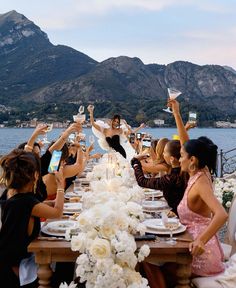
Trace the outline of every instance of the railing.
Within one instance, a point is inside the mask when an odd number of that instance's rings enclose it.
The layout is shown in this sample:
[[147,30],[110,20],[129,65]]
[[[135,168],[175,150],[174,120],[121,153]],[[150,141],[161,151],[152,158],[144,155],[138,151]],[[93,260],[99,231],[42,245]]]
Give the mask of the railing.
[[219,159],[219,173],[218,173],[222,178],[224,174],[229,174],[234,172],[235,170],[236,172],[236,148],[234,148],[230,150],[225,152],[224,153],[222,149],[220,150]]

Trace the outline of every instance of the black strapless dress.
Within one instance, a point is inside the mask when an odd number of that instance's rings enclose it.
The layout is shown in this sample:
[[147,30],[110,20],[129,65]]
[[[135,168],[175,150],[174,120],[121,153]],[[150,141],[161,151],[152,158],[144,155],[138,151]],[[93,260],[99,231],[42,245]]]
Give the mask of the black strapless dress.
[[126,153],[124,149],[120,143],[120,139],[119,135],[114,135],[111,137],[106,137],[106,140],[110,147],[114,149],[114,150],[118,152],[125,158],[126,158]]

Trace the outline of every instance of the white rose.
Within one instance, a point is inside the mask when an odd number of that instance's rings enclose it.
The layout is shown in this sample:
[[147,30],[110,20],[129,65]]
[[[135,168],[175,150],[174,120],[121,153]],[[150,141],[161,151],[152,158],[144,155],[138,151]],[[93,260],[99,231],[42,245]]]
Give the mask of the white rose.
[[122,214],[120,215],[116,218],[115,224],[119,227],[118,228],[121,230],[126,230],[128,227],[128,221],[127,216],[126,216]]
[[110,242],[109,241],[104,239],[96,238],[91,245],[89,250],[91,255],[96,259],[102,258],[106,258],[110,256],[111,252]]
[[141,235],[144,235],[147,229],[145,225],[141,223],[139,223],[136,229],[139,233],[140,232]]
[[77,236],[72,236],[71,243],[71,247],[72,251],[78,251],[82,253],[85,251],[86,247],[86,239],[87,241],[86,233],[84,233],[80,232]]
[[128,213],[133,215],[137,217],[138,216],[142,214],[143,213],[142,211],[142,207],[138,204],[134,202],[128,202],[127,205],[127,209]]
[[229,208],[231,207],[231,201],[227,201],[225,205],[228,209]]
[[110,226],[107,226],[105,225],[101,227],[100,230],[100,234],[102,237],[110,239],[111,237],[115,235],[116,232],[114,227]]

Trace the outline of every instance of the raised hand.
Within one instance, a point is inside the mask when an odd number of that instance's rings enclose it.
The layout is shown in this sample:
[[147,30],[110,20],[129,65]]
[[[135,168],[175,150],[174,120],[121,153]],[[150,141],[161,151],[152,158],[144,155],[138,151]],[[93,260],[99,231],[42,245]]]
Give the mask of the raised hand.
[[88,113],[93,113],[94,109],[94,106],[93,105],[89,105],[87,108],[87,110],[90,112]]

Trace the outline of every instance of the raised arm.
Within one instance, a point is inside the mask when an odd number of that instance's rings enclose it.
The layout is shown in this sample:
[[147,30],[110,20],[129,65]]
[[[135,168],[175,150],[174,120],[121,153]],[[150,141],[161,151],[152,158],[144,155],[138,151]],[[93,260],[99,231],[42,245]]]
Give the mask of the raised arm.
[[94,120],[94,114],[93,116],[94,107],[91,105],[89,105],[88,108],[87,108],[90,114],[90,122],[93,127],[102,133],[104,132],[102,128],[101,126],[100,128],[99,124],[98,126]]
[[50,152],[51,153],[55,150],[61,150],[63,146],[67,140],[67,139],[71,133],[76,132],[78,133],[82,131],[82,127],[81,123],[77,123],[79,122],[71,124],[66,130],[65,130],[54,144],[48,149]]
[[32,134],[24,148],[25,151],[30,152],[34,149],[33,148],[35,142],[39,135],[42,135],[46,133],[47,125],[48,124],[44,124],[40,123],[42,124],[38,124]]
[[64,177],[67,178],[75,176],[82,173],[83,172],[87,161],[86,162],[86,157],[83,152],[80,146],[79,145],[77,151],[76,162],[74,164],[70,165],[66,165],[64,168]]
[[65,182],[64,173],[64,169],[62,165],[57,173],[57,171],[55,171],[56,182],[57,184],[57,193],[54,206],[52,207],[44,203],[40,203],[35,205],[32,210],[32,216],[39,217],[47,218],[49,219],[62,217],[63,213],[64,199],[64,180]]
[[139,127],[135,128],[133,131],[133,133],[136,133],[141,129],[145,127],[145,124],[143,123],[141,123]]
[[189,136],[187,132],[183,123],[182,118],[180,112],[179,105],[178,101],[174,100],[169,100],[168,105],[172,108],[178,132],[179,138],[180,136],[180,142],[182,146],[186,141],[190,140],[189,139]]

